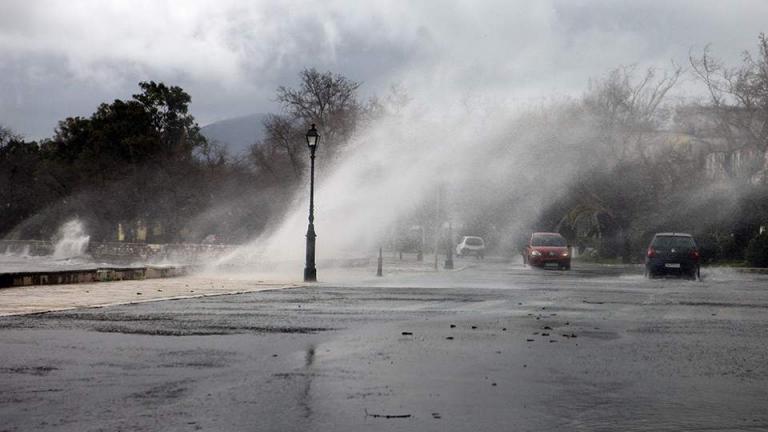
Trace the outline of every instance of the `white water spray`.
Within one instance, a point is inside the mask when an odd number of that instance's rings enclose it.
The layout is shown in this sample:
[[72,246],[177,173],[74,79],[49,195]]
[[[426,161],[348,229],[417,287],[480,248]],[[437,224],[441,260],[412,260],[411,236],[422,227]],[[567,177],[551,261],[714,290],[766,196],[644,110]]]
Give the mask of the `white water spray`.
[[[503,199],[526,182],[531,172],[543,172],[545,167],[560,163],[559,171],[537,181],[541,188],[559,190],[571,171],[561,161],[573,157],[567,151],[554,152],[546,158],[540,157],[540,132],[553,130],[549,125],[533,125],[530,120],[516,122],[516,113],[506,109],[491,110],[464,105],[438,114],[435,109],[414,109],[406,115],[386,117],[361,129],[339,159],[331,167],[320,160],[317,166],[316,201],[317,259],[342,260],[368,256],[380,246],[394,225],[425,202],[434,202],[440,189],[445,191],[441,207],[448,208],[445,219],[437,220],[431,215],[421,220],[431,234],[450,217],[456,224],[460,215]],[[308,196],[301,196],[278,226],[218,262],[214,266],[236,266],[255,273],[266,271],[300,274],[303,264]],[[515,206],[506,211],[498,243],[509,237],[513,224],[527,221],[542,205],[540,196],[553,200],[557,194],[531,195],[515,202]],[[572,138],[575,134],[575,129],[565,129]],[[523,130],[515,130],[520,123],[525,124]]]
[[80,220],[74,219],[61,226],[56,237],[56,243],[54,247],[53,258],[58,259],[66,259],[84,256],[89,243],[90,236],[86,235],[83,224]]

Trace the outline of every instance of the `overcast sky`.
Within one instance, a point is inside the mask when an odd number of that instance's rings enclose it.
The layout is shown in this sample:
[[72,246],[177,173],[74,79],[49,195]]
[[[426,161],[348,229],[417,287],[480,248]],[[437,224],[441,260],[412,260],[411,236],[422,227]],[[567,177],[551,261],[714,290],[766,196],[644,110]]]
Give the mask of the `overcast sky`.
[[0,4],[0,123],[31,139],[50,137],[58,121],[70,116],[91,114],[101,102],[127,98],[138,91],[137,82],[149,79],[183,87],[192,97],[192,112],[201,125],[225,118],[278,109],[272,100],[277,85],[295,85],[297,74],[304,66],[333,71],[363,83],[366,94],[383,94],[391,84],[400,83],[414,96],[446,90],[450,97],[476,93],[525,100],[582,93],[589,78],[599,76],[616,65],[667,66],[673,60],[685,66],[689,50],[699,52],[708,43],[717,56],[735,65],[744,49],[755,50],[758,34],[768,27],[768,0],[578,1],[574,0],[424,1],[242,1],[214,0],[210,1],[2,0]]

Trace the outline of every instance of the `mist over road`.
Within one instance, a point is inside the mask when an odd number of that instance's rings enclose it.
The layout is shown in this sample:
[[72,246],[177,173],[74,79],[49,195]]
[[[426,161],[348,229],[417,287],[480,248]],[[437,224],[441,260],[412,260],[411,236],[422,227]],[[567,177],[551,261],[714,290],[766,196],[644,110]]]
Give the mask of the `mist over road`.
[[319,270],[326,281],[314,286],[250,293],[0,318],[0,431],[168,430],[279,431],[440,430],[754,430],[768,428],[768,346],[768,276],[705,268],[702,282],[668,279],[647,281],[634,268],[575,265],[571,272],[531,270],[514,263],[457,259],[457,270],[436,272],[403,267],[385,269],[385,277],[376,279],[368,269],[347,272],[344,277]]

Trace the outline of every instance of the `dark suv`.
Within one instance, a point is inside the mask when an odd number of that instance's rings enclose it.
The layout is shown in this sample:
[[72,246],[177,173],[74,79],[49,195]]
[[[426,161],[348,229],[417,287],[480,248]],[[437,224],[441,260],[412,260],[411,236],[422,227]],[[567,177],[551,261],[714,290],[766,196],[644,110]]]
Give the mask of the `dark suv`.
[[700,278],[700,253],[696,242],[689,233],[659,233],[655,234],[648,248],[645,260],[645,275],[650,278],[662,275],[671,275],[684,276],[693,279]]

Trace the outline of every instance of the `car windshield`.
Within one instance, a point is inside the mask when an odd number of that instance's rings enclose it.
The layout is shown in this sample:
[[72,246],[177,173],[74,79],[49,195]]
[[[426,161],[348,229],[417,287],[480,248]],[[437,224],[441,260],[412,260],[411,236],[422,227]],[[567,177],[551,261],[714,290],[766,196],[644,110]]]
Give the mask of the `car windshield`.
[[532,246],[549,246],[562,247],[566,246],[566,240],[561,236],[549,235],[544,236],[533,236],[532,240],[531,242]]
[[695,243],[692,237],[682,236],[658,236],[653,239],[652,247],[659,249],[668,249],[677,248],[682,249],[691,248],[695,248]]
[[477,237],[467,237],[465,240],[465,244],[471,246],[481,246],[483,245],[483,241],[481,238]]

